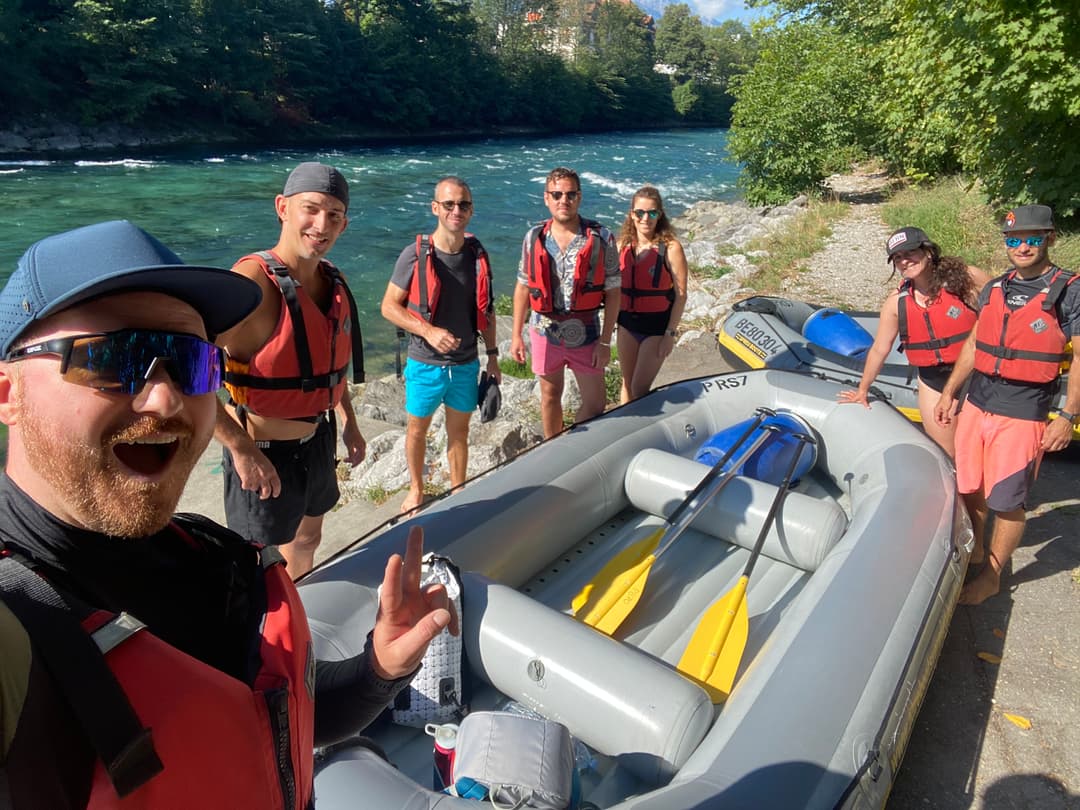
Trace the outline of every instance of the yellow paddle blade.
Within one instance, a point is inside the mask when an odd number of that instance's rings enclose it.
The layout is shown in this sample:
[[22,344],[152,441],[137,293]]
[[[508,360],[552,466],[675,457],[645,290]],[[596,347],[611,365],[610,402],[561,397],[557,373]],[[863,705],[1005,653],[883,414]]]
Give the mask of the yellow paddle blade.
[[650,570],[656,558],[651,552],[643,561],[619,575],[590,611],[585,615],[584,622],[609,635],[613,634],[637,604],[645,587]]
[[679,662],[677,669],[703,685],[714,703],[723,703],[731,691],[748,636],[748,617],[745,597],[748,579],[745,574],[732,589],[712,605],[703,616]]
[[664,531],[663,526],[643,539],[628,546],[611,559],[573,599],[571,605],[572,615],[578,617],[594,595],[599,599],[609,590],[617,577],[629,569],[636,566],[655,551]]

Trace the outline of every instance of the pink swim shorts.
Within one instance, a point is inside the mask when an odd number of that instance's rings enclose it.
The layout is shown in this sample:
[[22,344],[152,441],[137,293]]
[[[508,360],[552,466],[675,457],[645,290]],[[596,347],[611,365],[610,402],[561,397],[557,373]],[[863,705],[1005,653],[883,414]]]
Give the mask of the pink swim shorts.
[[1026,420],[992,414],[981,410],[968,399],[959,414],[955,438],[957,481],[959,492],[965,495],[982,489],[990,509],[996,512],[1008,512],[1023,508],[1029,491],[1035,480],[1043,453],[1041,443],[1047,422]]
[[537,376],[546,376],[557,373],[564,367],[569,367],[573,372],[581,374],[597,374],[602,375],[605,370],[601,367],[597,368],[592,365],[595,342],[572,348],[547,338],[540,331],[530,327],[532,370]]

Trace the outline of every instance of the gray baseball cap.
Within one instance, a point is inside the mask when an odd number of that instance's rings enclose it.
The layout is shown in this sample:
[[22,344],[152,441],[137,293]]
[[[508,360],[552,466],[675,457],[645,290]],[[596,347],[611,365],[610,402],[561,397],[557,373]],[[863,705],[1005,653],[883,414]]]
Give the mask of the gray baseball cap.
[[1002,229],[1002,233],[1008,233],[1016,231],[1055,231],[1052,208],[1045,205],[1023,205],[1011,209],[1004,217]]
[[316,162],[305,162],[298,165],[288,176],[282,194],[287,197],[301,192],[315,192],[324,193],[334,197],[343,203],[347,211],[349,204],[349,195],[348,184],[344,176],[336,168]]
[[888,237],[886,244],[887,254],[887,262],[890,262],[896,253],[930,246],[931,241],[927,234],[922,229],[915,227],[906,227],[896,231]]

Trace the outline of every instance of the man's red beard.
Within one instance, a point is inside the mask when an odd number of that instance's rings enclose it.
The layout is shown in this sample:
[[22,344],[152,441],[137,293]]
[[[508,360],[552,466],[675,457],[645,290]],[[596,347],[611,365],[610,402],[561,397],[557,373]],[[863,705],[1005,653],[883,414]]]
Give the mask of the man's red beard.
[[[185,420],[144,416],[106,433],[97,445],[63,436],[56,426],[48,425],[21,409],[19,427],[27,460],[40,477],[52,485],[72,513],[86,529],[120,537],[145,537],[164,528],[174,512],[190,473],[207,442],[196,442],[193,426]],[[174,436],[173,442],[165,444],[135,444],[137,440],[163,434]],[[156,481],[140,480],[138,473],[151,474],[166,469],[168,474]]]

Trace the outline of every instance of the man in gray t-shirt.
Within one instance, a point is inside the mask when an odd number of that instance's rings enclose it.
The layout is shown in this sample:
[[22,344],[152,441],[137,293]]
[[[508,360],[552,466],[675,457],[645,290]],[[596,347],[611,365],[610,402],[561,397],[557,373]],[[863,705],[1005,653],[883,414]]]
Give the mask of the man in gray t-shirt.
[[[975,544],[968,566],[981,567],[960,592],[959,604],[977,605],[998,593],[1003,570],[1021,540],[1026,524],[1026,500],[1044,454],[1067,448],[1080,413],[1080,282],[1075,275],[1056,266],[1048,255],[1057,237],[1051,208],[1043,205],[1022,205],[1008,212],[1001,227],[1011,270],[984,286],[978,301],[979,317],[935,406],[935,420],[943,425],[951,421],[957,394],[970,379],[966,401],[956,417],[956,481],[972,520]],[[1072,363],[1064,405],[1048,424],[1052,403],[1058,388],[1060,362],[1066,355]],[[991,512],[994,517],[989,539],[984,538]],[[1071,339],[1073,351],[1065,353]]]
[[423,476],[427,433],[436,409],[444,403],[451,486],[456,487],[465,482],[468,458],[468,430],[472,412],[477,406],[479,368],[477,334],[484,338],[487,374],[501,383],[501,373],[498,366],[491,271],[487,255],[478,239],[465,231],[473,212],[471,192],[464,180],[450,176],[437,181],[431,209],[439,224],[430,236],[421,234],[400,253],[381,305],[382,316],[410,336],[405,371],[407,424],[406,451],[411,487],[401,508],[404,512],[423,503]]

